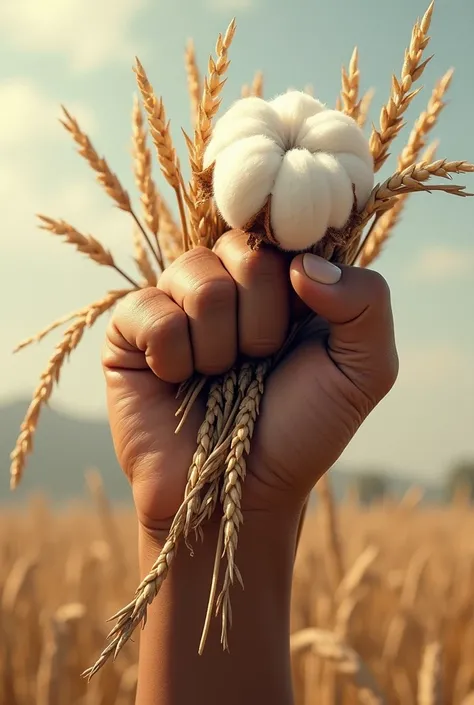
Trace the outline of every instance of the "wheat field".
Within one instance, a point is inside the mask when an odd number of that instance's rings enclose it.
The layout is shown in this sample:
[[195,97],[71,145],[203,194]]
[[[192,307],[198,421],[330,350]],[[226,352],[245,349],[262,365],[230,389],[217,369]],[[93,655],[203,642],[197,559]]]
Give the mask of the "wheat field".
[[[353,497],[349,497],[337,508],[331,524],[322,505],[307,517],[296,560],[292,609],[292,652],[296,705],[343,705],[368,704],[407,705],[472,705],[474,694],[474,512],[460,496],[444,507],[424,507],[415,489],[400,502],[388,501],[365,509]],[[115,663],[110,663],[88,684],[79,676],[103,644],[109,626],[103,620],[126,601],[138,582],[135,516],[130,508],[110,508],[97,473],[87,475],[91,500],[55,512],[41,496],[33,496],[23,508],[4,509],[0,522],[0,705],[133,705],[135,696],[137,643],[128,643]],[[337,586],[334,562],[343,561],[344,576]],[[335,555],[335,539],[342,548],[340,557]]]

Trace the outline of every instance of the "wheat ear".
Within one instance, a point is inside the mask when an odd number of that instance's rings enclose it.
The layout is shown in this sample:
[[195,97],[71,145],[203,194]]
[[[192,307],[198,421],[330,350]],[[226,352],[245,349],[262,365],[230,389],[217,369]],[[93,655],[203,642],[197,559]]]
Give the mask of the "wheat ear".
[[146,285],[152,287],[157,285],[157,273],[152,265],[146,249],[144,248],[140,231],[134,228],[133,237],[134,259],[138,269],[144,278]]
[[88,256],[92,260],[101,265],[110,267],[114,269],[134,287],[138,289],[138,284],[116,264],[110,251],[105,249],[102,244],[93,237],[89,235],[85,236],[64,220],[56,220],[43,215],[37,215],[41,222],[40,228],[56,235],[63,236],[66,242],[76,246],[77,251]]
[[191,123],[193,128],[196,126],[198,118],[199,108],[202,92],[202,81],[197,62],[194,42],[191,38],[186,45],[185,56],[185,64],[189,97],[191,106]]
[[163,198],[158,195],[158,206],[160,221],[160,235],[162,243],[162,248],[164,259],[167,264],[171,263],[183,253],[183,237],[181,231],[174,218],[169,207]]
[[179,161],[171,138],[169,121],[167,121],[162,99],[157,99],[152,86],[140,61],[136,57],[135,71],[137,82],[148,118],[150,132],[157,154],[163,175],[175,193],[180,215],[183,239],[183,250],[186,251],[189,247],[188,231],[183,196],[184,186]]
[[437,641],[433,641],[426,646],[423,657],[418,680],[418,692],[417,705],[439,705],[443,702],[442,695],[442,651],[441,644]]
[[[120,209],[130,214],[148,242],[151,247],[148,237],[132,206],[128,192],[123,187],[115,173],[111,170],[105,158],[99,156],[87,134],[83,132],[79,125],[77,120],[63,107],[64,118],[60,120],[61,123],[70,134],[78,146],[78,153],[88,162],[90,166],[96,173],[98,181],[107,193]],[[153,250],[155,257],[157,256],[156,252]]]
[[368,113],[374,96],[374,89],[368,89],[361,99],[359,103],[359,108],[357,120],[357,123],[362,129],[365,125],[368,117]]
[[431,57],[423,61],[423,53],[429,42],[428,30],[430,26],[434,5],[434,0],[430,4],[421,21],[417,21],[413,29],[410,44],[406,51],[400,79],[393,76],[391,94],[388,102],[381,109],[379,130],[373,128],[370,139],[370,145],[374,161],[374,171],[377,172],[385,162],[389,155],[388,150],[391,144],[404,125],[403,116],[413,99],[420,89],[412,90],[413,85],[421,76]]
[[190,186],[190,199],[196,206],[190,214],[195,239],[197,243],[207,245],[209,241],[209,225],[212,229],[212,208],[209,201],[198,204],[199,182],[200,176],[203,170],[203,161],[205,149],[212,133],[212,122],[218,112],[221,102],[221,92],[225,83],[225,76],[230,63],[228,56],[228,52],[237,28],[233,19],[223,37],[220,33],[216,45],[216,60],[211,56],[208,63],[208,75],[205,77],[203,91],[198,113],[198,118],[194,134],[194,142],[188,141],[192,174],[192,178]]
[[159,238],[160,219],[159,214],[157,189],[152,174],[152,157],[151,152],[147,145],[147,135],[138,98],[135,95],[132,114],[132,148],[134,160],[134,173],[137,186],[140,193],[144,222],[154,237],[156,253],[160,270],[163,271],[164,265]]
[[31,403],[21,426],[21,431],[10,457],[12,461],[10,471],[10,481],[12,489],[16,488],[21,480],[27,456],[32,450],[33,440],[41,410],[50,398],[54,385],[58,382],[62,366],[71,353],[78,345],[81,340],[85,330],[93,325],[101,314],[108,310],[121,298],[132,290],[126,289],[110,292],[102,299],[85,308],[82,313],[65,332],[62,340],[57,346],[44,371],[41,376],[39,385],[36,389]]
[[[398,171],[403,171],[418,160],[426,144],[426,137],[436,125],[440,114],[446,104],[444,98],[452,79],[453,71],[449,70],[436,84],[425,111],[420,114],[409,136],[408,142],[399,156],[397,165]],[[359,265],[366,267],[379,255],[385,243],[390,236],[402,213],[408,195],[399,197],[394,206],[377,220],[370,232],[360,258]],[[423,155],[423,161],[430,161],[434,156],[434,150]]]
[[341,103],[342,111],[356,121],[358,121],[360,109],[359,91],[360,73],[358,63],[358,49],[355,47],[349,63],[348,71],[343,65],[341,73],[342,84],[341,93]]

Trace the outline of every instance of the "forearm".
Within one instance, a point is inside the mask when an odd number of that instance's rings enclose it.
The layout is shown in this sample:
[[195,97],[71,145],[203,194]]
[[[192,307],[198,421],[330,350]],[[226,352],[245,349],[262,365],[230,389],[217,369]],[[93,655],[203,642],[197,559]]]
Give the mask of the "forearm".
[[[265,702],[274,705],[292,705],[292,693],[289,648],[289,619],[291,586],[297,519],[265,516],[246,519],[240,534],[236,561],[243,577],[245,590],[236,581],[231,593],[233,622],[229,635],[230,653],[222,651],[220,640],[220,617],[212,619],[211,628],[203,655],[197,653],[207,606],[218,530],[218,526],[206,527],[204,541],[196,546],[195,558],[191,558],[185,546],[181,545],[166,581],[149,610],[147,625],[141,636],[137,705],[223,705],[258,705]],[[159,553],[160,541],[141,532],[140,541],[140,570],[144,577]]]

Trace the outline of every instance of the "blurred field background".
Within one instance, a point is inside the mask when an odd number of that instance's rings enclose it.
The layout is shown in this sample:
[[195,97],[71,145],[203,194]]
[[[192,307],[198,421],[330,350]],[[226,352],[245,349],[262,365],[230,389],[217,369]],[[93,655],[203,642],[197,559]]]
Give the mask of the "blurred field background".
[[[99,356],[103,325],[90,332],[63,374],[55,403],[44,412],[23,486],[14,496],[8,492],[8,459],[37,377],[54,343],[47,341],[13,358],[13,346],[51,320],[98,297],[117,284],[114,274],[99,268],[35,229],[35,211],[66,218],[110,247],[126,268],[131,262],[131,228],[124,215],[111,208],[57,124],[60,102],[71,109],[134,197],[136,193],[130,168],[130,117],[134,84],[131,63],[138,53],[165,100],[181,159],[185,162],[179,127],[189,128],[189,110],[182,53],[188,36],[194,36],[201,66],[234,13],[239,23],[223,107],[262,69],[265,95],[313,84],[316,96],[332,104],[340,89],[340,68],[359,45],[362,87],[376,89],[370,119],[377,120],[379,107],[388,95],[391,73],[399,71],[413,22],[428,4],[402,0],[396,6],[374,0],[336,0],[318,7],[303,0],[185,0],[161,4],[146,0],[18,0],[0,3],[0,198],[3,213],[0,252],[0,465],[0,705],[132,705],[136,683],[136,644],[127,645],[117,662],[101,671],[88,689],[79,675],[101,648],[109,626],[102,620],[130,599],[137,582],[135,527],[128,488],[115,462],[106,416]],[[411,199],[394,237],[376,265],[391,284],[401,368],[396,387],[364,425],[330,476],[334,495],[312,505],[297,558],[292,613],[292,649],[296,705],[474,705],[474,401],[474,330],[472,323],[474,252],[471,204],[442,196],[421,194]],[[438,1],[431,29],[433,58],[424,75],[427,88],[407,114],[409,124],[427,100],[433,83],[452,65],[456,69],[448,104],[432,137],[439,139],[442,155],[474,161],[472,133],[474,52],[472,45],[474,4]],[[93,466],[101,470],[85,477],[83,471]],[[393,152],[404,147],[402,135]],[[381,180],[393,170],[390,161]]]

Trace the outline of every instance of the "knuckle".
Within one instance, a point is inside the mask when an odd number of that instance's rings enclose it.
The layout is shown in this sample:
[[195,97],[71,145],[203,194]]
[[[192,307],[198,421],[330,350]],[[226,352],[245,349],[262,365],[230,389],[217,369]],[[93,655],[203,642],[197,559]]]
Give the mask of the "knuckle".
[[269,249],[255,251],[249,250],[242,255],[239,263],[242,276],[243,279],[251,284],[254,281],[274,283],[276,278],[283,270],[283,261],[276,251],[273,251]]
[[192,294],[185,300],[185,309],[190,310],[199,318],[204,314],[208,314],[217,311],[233,308],[236,302],[236,290],[233,280],[229,277],[219,277],[199,283]]
[[386,308],[390,306],[391,298],[390,288],[385,278],[379,273],[373,270],[366,270],[367,284],[372,300],[381,308]]
[[151,351],[168,350],[187,334],[187,318],[184,312],[177,308],[175,310],[166,312],[154,319],[150,321],[147,336],[148,346]]

